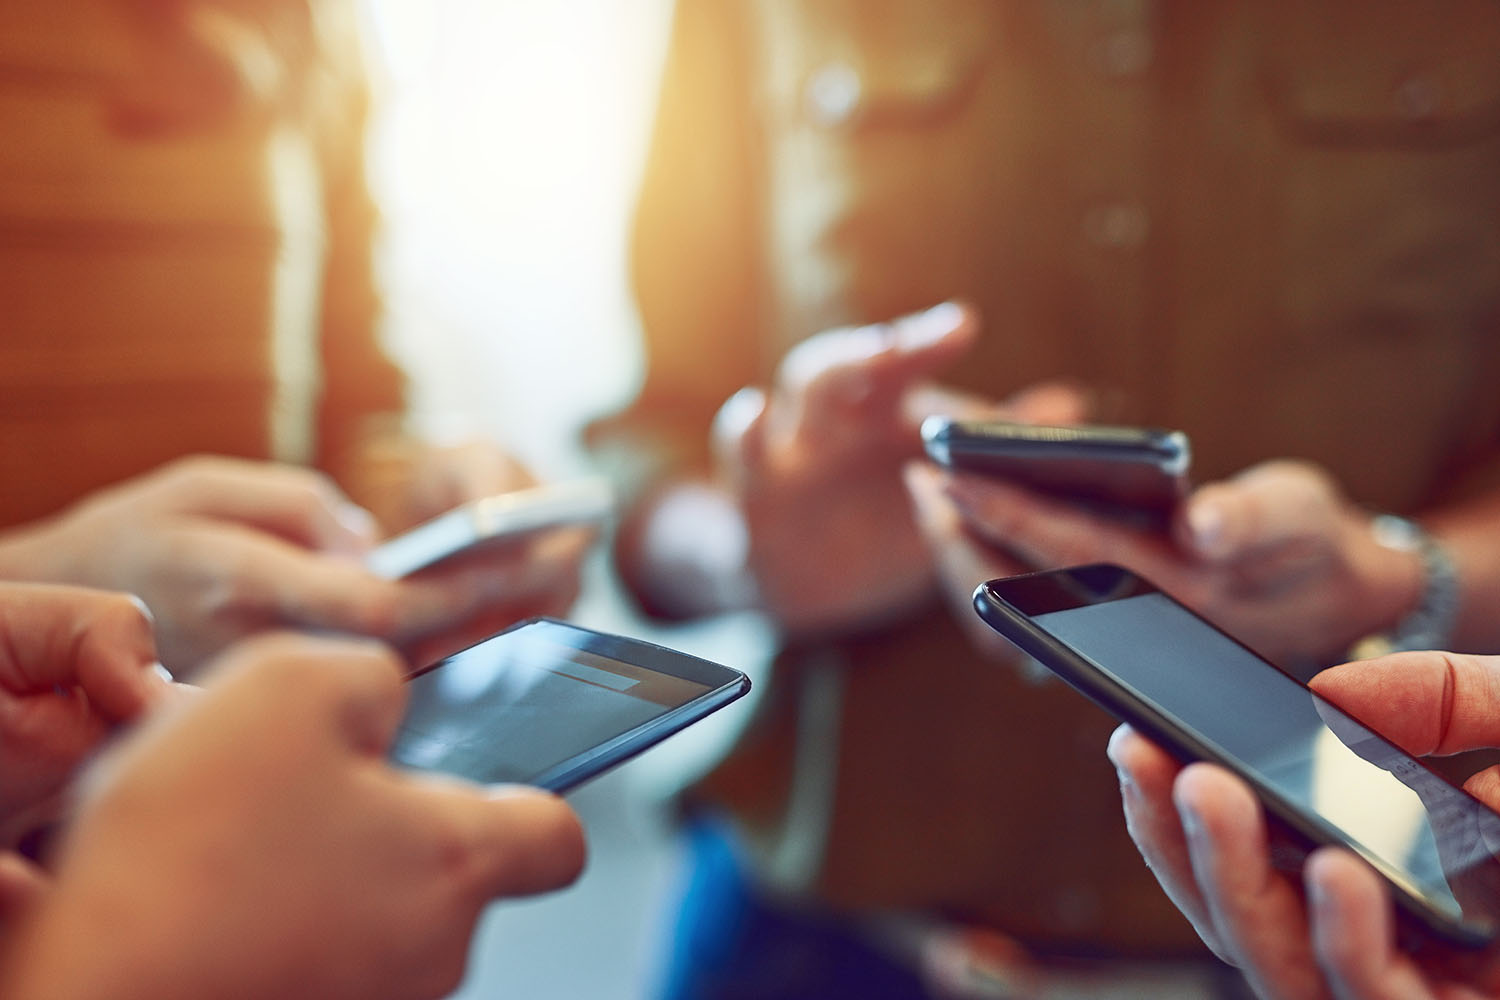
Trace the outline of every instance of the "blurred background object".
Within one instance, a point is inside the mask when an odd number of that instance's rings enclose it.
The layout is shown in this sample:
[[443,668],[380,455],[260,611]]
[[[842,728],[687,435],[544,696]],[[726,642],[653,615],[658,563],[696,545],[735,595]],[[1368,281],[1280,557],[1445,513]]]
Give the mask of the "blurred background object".
[[417,377],[416,406],[439,431],[458,414],[473,415],[543,470],[567,453],[583,420],[620,406],[635,391],[640,366],[635,317],[623,270],[627,220],[639,176],[670,7],[668,0],[577,0],[545,5],[511,0],[367,0],[377,78],[377,117],[371,140],[372,186],[385,215],[384,268],[392,349]]

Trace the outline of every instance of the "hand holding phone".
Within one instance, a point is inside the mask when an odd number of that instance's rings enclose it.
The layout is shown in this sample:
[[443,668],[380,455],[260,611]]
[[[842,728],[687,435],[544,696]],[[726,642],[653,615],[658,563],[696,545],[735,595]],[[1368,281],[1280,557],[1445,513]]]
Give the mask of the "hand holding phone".
[[1413,947],[1434,938],[1465,949],[1492,945],[1500,928],[1500,866],[1492,852],[1500,847],[1500,815],[1290,675],[1278,669],[1135,574],[1116,566],[1098,564],[990,581],[975,590],[974,607],[994,629],[1085,694],[1184,761],[1206,760],[1223,766],[1251,787],[1279,828],[1303,849],[1326,845],[1348,847],[1381,875],[1402,916]]
[[1166,518],[1186,493],[1191,455],[1188,437],[1181,432],[1146,428],[1087,425],[1051,426],[1002,421],[963,420],[934,415],[922,422],[921,433],[927,455],[945,467],[1004,477],[1029,488],[1096,507]]
[[377,575],[395,580],[487,546],[512,541],[546,530],[569,525],[599,523],[613,511],[613,490],[604,478],[585,478],[506,492],[464,504],[381,544],[367,556],[366,566]]

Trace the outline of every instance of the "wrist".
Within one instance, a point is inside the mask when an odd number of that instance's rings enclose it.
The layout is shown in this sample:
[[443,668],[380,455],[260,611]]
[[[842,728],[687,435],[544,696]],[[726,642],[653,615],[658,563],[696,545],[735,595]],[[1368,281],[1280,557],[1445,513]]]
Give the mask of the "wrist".
[[1392,515],[1377,515],[1371,520],[1369,529],[1378,551],[1385,554],[1387,562],[1401,567],[1385,578],[1390,582],[1385,591],[1391,599],[1377,628],[1354,644],[1350,654],[1354,658],[1364,658],[1391,652],[1420,649],[1445,649],[1450,646],[1459,608],[1459,578],[1455,563],[1448,549],[1415,521]]

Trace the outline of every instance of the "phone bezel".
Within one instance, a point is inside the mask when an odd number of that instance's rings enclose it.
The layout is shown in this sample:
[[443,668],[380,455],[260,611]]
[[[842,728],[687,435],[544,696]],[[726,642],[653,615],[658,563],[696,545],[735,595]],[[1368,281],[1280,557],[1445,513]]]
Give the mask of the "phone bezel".
[[[1034,622],[1030,616],[1149,594],[1160,594],[1303,689],[1307,685],[1137,574],[1117,565],[1103,563],[1030,573],[981,583],[972,596],[975,610],[989,626],[1112,715],[1133,726],[1183,762],[1208,761],[1227,768],[1252,787],[1271,818],[1305,847],[1342,846],[1366,859],[1388,885],[1398,908],[1447,942],[1468,949],[1486,948],[1500,938],[1500,918],[1490,927],[1455,919],[1406,886],[1380,859],[1340,835],[1336,826],[1306,813],[1230,755],[1224,754],[1094,665],[1089,659]],[[1118,585],[1101,599],[1081,600],[1080,588],[1066,585],[1082,576],[1114,576]],[[1452,785],[1422,759],[1407,757]],[[1348,712],[1341,713],[1373,733],[1375,729]]]
[[745,695],[751,688],[750,678],[739,670],[646,640],[596,630],[551,617],[539,616],[520,621],[497,633],[407,675],[408,684],[439,669],[455,657],[529,627],[546,627],[588,644],[577,647],[599,656],[706,686],[704,693],[615,737],[573,755],[526,780],[524,783],[562,794],[654,746],[684,728]]

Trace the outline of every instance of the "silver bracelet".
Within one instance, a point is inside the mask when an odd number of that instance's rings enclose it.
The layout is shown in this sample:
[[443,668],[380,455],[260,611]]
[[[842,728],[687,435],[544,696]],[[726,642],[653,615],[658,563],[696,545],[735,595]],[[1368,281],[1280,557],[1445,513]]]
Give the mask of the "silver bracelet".
[[1372,520],[1371,529],[1377,542],[1387,548],[1416,553],[1421,560],[1423,577],[1422,591],[1416,608],[1389,632],[1377,640],[1386,652],[1426,649],[1446,649],[1451,641],[1459,610],[1460,596],[1460,580],[1455,563],[1448,551],[1419,524],[1411,519],[1383,513]]

